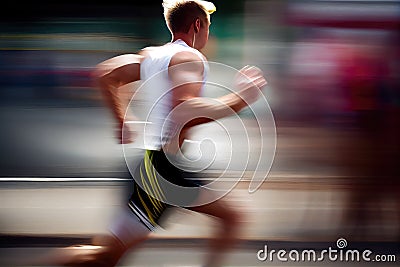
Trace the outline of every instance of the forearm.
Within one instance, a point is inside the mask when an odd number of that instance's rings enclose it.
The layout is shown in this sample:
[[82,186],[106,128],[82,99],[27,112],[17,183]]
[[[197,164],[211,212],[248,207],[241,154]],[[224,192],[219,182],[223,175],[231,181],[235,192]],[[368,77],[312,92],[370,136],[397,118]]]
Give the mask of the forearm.
[[255,87],[256,86],[251,86],[251,87],[244,89],[243,89],[238,92],[233,92],[229,94],[220,97],[217,99],[226,106],[233,110],[237,113],[241,111],[244,108],[255,102],[260,96],[261,93],[259,88]]
[[171,114],[171,118],[177,123],[185,127],[191,127],[230,116],[241,111],[241,110],[257,100],[260,94],[259,89],[257,88],[248,88],[237,92],[231,93],[218,98],[214,98],[198,97],[186,100],[176,107]]
[[124,120],[125,115],[126,107],[124,103],[120,97],[119,94],[118,86],[113,85],[105,79],[100,79],[99,82],[99,86],[102,93],[104,97],[106,103],[109,107],[111,111],[113,116],[116,120],[118,124],[122,125]]
[[114,116],[118,123],[122,125],[125,116],[125,112],[128,104],[126,100],[122,98],[120,89],[124,86],[140,79],[140,62],[143,57],[139,55],[133,55],[122,55],[103,62],[98,65],[94,73],[97,80],[98,86],[102,92],[104,97]]

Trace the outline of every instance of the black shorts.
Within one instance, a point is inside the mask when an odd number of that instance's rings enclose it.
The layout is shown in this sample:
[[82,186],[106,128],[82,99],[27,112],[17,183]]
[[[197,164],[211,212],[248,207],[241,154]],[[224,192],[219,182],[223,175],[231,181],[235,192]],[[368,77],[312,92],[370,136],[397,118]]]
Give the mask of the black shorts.
[[[178,206],[173,203],[180,203],[179,206],[184,207],[191,204],[198,198],[199,188],[203,184],[195,178],[197,173],[187,172],[177,167],[170,162],[163,151],[159,151],[147,150],[142,161],[136,169],[134,175],[134,189],[129,201],[129,207],[136,215],[152,232],[159,224],[161,217],[169,207]],[[173,184],[184,187],[190,187],[190,193],[183,190],[175,192],[167,191],[165,186],[166,181]]]

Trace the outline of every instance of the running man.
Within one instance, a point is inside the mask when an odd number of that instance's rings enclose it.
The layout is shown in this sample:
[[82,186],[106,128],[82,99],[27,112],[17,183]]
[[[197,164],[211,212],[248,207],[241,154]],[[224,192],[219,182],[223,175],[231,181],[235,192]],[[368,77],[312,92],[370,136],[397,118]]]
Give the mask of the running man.
[[[200,95],[207,78],[208,65],[207,60],[200,51],[207,43],[209,34],[210,16],[216,9],[213,3],[199,0],[163,1],[165,21],[172,35],[172,40],[162,46],[145,48],[138,53],[119,56],[102,62],[97,66],[96,75],[99,85],[115,118],[118,136],[120,143],[128,143],[134,141],[135,133],[129,129],[130,125],[125,123],[127,119],[125,115],[127,107],[118,94],[119,87],[139,80],[146,81],[157,73],[164,72],[159,78],[155,86],[145,90],[161,90],[168,93],[166,99],[158,101],[154,107],[154,125],[150,133],[152,137],[145,145],[144,159],[134,174],[142,178],[135,180],[135,188],[126,208],[110,225],[110,235],[94,237],[92,244],[99,247],[90,251],[76,250],[69,250],[71,254],[64,255],[63,264],[70,266],[115,266],[125,253],[148,238],[150,233],[159,227],[161,217],[170,206],[164,188],[158,185],[159,179],[155,173],[164,179],[179,186],[194,188],[194,193],[180,199],[183,208],[215,217],[220,223],[220,227],[216,229],[214,237],[210,239],[209,250],[204,266],[210,267],[221,266],[225,252],[232,248],[238,239],[241,221],[239,213],[222,199],[207,204],[195,205],[196,201],[200,203],[209,192],[202,189],[202,183],[187,179],[187,172],[180,169],[168,160],[177,153],[185,139],[189,138],[189,128],[237,113],[258,99],[266,81],[258,68],[247,66],[240,70],[241,77],[236,83],[239,88],[236,92],[211,100]],[[173,108],[180,106],[179,115],[169,117],[169,131],[163,135],[161,122],[166,121]]]

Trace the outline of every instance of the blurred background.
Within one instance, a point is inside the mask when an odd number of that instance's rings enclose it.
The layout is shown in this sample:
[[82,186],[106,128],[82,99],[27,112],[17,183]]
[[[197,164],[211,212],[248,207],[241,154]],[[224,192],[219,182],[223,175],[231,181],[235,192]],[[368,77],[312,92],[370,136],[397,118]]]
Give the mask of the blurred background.
[[[268,178],[257,192],[248,194],[246,177],[227,197],[246,214],[247,228],[243,235],[244,240],[333,241],[345,236],[350,241],[400,242],[400,185],[399,178],[400,120],[399,47],[400,1],[310,1],[268,0],[262,1],[242,0],[220,1],[216,0],[217,11],[212,15],[209,43],[203,52],[211,60],[239,68],[247,64],[256,65],[264,71],[269,83],[264,93],[269,102],[276,123],[277,143],[275,158]],[[121,148],[114,136],[114,122],[91,78],[91,72],[97,63],[116,55],[136,52],[147,45],[158,45],[170,41],[170,35],[163,19],[161,1],[113,1],[108,3],[69,0],[46,3],[39,1],[24,3],[9,3],[1,9],[0,24],[0,145],[1,149],[0,172],[0,230],[3,247],[34,245],[29,237],[78,237],[104,231],[113,210],[123,200],[130,177]],[[161,238],[207,238],[213,222],[196,215],[180,217],[179,213],[171,221],[171,229],[155,234]],[[208,169],[208,177],[218,176],[219,169]],[[244,112],[240,115],[245,119],[252,117]],[[232,178],[238,174],[231,169]]]

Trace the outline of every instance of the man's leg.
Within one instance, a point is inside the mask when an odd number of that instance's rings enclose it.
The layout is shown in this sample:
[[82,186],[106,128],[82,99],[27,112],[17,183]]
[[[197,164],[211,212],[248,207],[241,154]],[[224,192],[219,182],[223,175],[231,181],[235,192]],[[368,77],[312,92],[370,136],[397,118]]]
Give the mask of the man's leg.
[[239,240],[241,225],[242,222],[240,213],[230,206],[228,202],[222,199],[217,200],[217,201],[207,204],[199,206],[187,208],[190,210],[208,215],[210,215],[219,219],[220,227],[216,231],[213,237],[210,239],[208,256],[205,263],[204,267],[212,267],[221,266],[225,254],[236,245]]
[[64,248],[59,248],[52,251],[46,255],[35,260],[32,264],[37,265],[49,265],[81,267],[111,267],[116,266],[125,253],[129,250],[140,244],[147,239],[151,231],[141,223],[128,207],[120,210],[114,218],[109,227],[109,233],[94,236],[88,245],[77,245]]
[[142,242],[146,240],[151,232],[148,228],[144,226],[128,207],[120,209],[117,215],[110,225],[108,235],[103,235],[95,236],[92,241],[92,245],[99,246],[103,248],[97,256],[98,261],[105,262],[107,267],[115,266],[127,251],[142,243]]

